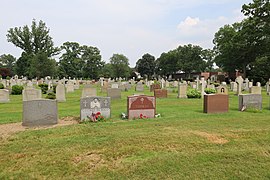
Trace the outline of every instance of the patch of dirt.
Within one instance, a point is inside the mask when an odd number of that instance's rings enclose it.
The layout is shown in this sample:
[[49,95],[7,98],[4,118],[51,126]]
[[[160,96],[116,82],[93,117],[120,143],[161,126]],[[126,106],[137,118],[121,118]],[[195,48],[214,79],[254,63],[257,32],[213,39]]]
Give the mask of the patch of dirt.
[[0,125],[0,139],[5,139],[13,134],[18,132],[27,130],[28,129],[34,130],[43,129],[53,128],[63,126],[75,124],[78,124],[78,119],[74,117],[65,117],[58,120],[58,124],[57,124],[50,126],[31,127],[28,127],[22,126],[22,123],[16,123],[4,124]]
[[105,165],[105,161],[102,158],[100,154],[91,152],[80,156],[79,156],[72,158],[73,163],[76,165],[81,164],[79,163],[83,163],[87,164],[87,169],[91,169],[90,170],[98,168],[102,166],[103,165]]
[[190,132],[201,137],[205,138],[212,143],[217,144],[225,144],[229,142],[227,139],[220,137],[220,135],[207,133],[208,132],[194,131]]

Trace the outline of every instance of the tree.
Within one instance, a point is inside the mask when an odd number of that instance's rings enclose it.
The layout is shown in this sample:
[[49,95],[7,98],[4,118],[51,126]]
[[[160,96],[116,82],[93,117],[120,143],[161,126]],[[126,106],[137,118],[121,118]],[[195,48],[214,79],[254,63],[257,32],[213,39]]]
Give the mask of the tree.
[[213,50],[209,49],[205,49],[203,50],[202,51],[202,58],[205,62],[205,67],[202,69],[206,69],[204,70],[210,72],[214,71],[213,65],[214,67],[214,62],[215,54]]
[[161,55],[156,61],[156,72],[157,74],[162,76],[166,76],[174,74],[179,70],[178,61],[177,57],[176,50],[172,50],[166,53],[165,52],[161,54]]
[[21,76],[25,76],[29,77],[30,73],[31,62],[34,56],[35,55],[25,53],[24,51],[21,56],[16,62],[15,67],[15,71],[17,75]]
[[231,72],[235,72],[235,70],[239,70],[243,72],[243,77],[246,77],[246,71],[250,64],[255,61],[259,51],[256,46],[258,45],[258,41],[254,41],[252,33],[255,27],[250,24],[251,22],[247,19],[246,19],[239,23],[235,23],[231,25],[226,25],[218,30],[220,31],[215,34],[214,43],[215,44],[214,49],[216,54],[215,61],[217,65],[221,67],[226,71]]
[[52,39],[49,35],[49,30],[46,26],[44,22],[40,20],[37,24],[35,18],[32,22],[31,28],[26,25],[22,27],[9,28],[7,36],[7,41],[12,43],[16,46],[22,49],[25,53],[30,54],[34,54],[34,55],[40,52],[47,53],[45,54],[49,57],[58,53],[58,48],[55,48]]
[[189,45],[179,46],[176,50],[176,54],[178,61],[178,66],[180,69],[180,70],[185,72],[187,77],[190,78],[191,71],[192,72],[196,71],[199,72],[204,71],[205,67],[205,61],[203,61],[202,55],[202,51],[203,49],[199,46],[188,44]]
[[56,62],[54,59],[48,58],[46,54],[41,52],[40,52],[32,58],[31,63],[29,77],[32,78],[36,77],[39,78],[49,76],[54,76],[56,72]]
[[106,63],[103,67],[100,75],[101,76],[108,78],[113,77],[113,73],[112,66],[110,63]]
[[15,57],[9,54],[4,54],[0,56],[0,67],[9,69],[9,70],[11,74],[11,76],[14,74],[16,59]]
[[101,57],[99,49],[95,47],[89,46],[83,46],[82,49],[82,56],[81,56],[83,63],[84,61],[83,70],[83,77],[94,79],[97,79],[102,72],[101,71],[102,67],[104,66],[104,62],[101,59]]
[[[22,54],[16,63],[16,70],[18,75],[30,76],[32,77],[38,75],[43,77],[42,73],[43,74],[53,75],[43,72],[45,66],[53,68],[46,71],[51,73],[50,70],[55,69],[50,66],[54,64],[52,59],[48,59],[59,52],[59,49],[54,46],[52,39],[49,34],[49,30],[43,21],[35,22],[37,21],[33,19],[31,27],[25,26],[21,27],[9,28],[7,36],[7,40],[23,50]],[[37,65],[39,64],[43,64],[43,66]],[[48,65],[45,63],[49,63]],[[44,61],[45,62],[39,62]]]
[[252,78],[254,82],[261,82],[263,86],[267,82],[270,77],[270,61],[269,57],[264,56],[266,57],[257,58],[255,62],[252,63],[249,72],[248,70],[248,75],[251,80]]
[[147,76],[145,77],[149,78],[154,75],[155,71],[155,57],[147,53],[148,54],[144,54],[141,59],[139,59],[136,63],[136,68],[138,72],[139,72],[142,77]]
[[129,64],[128,60],[129,61],[127,57],[122,54],[112,54],[114,55],[110,58],[110,62],[112,67],[113,73],[113,77],[118,78],[118,77],[122,77],[123,79],[123,77],[127,78],[130,74],[130,69]]
[[58,74],[61,78],[66,77],[82,77],[83,72],[82,71],[84,64],[83,60],[81,59],[82,49],[82,48],[79,43],[75,42],[66,42],[61,46],[61,50],[64,51],[60,58],[58,70]]

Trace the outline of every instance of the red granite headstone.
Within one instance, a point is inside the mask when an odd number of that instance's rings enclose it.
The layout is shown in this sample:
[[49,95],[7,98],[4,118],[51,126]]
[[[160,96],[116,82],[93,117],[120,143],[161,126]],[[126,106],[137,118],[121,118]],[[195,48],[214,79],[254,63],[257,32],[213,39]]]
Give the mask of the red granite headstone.
[[152,92],[156,89],[161,89],[159,84],[153,84],[151,85],[150,86],[150,92]]
[[224,94],[206,94],[208,95],[204,95],[204,113],[223,113],[228,112],[229,106],[229,99],[228,95]]
[[154,92],[154,96],[157,98],[167,98],[167,90],[163,89],[155,89]]
[[133,118],[142,118],[140,117],[149,118],[153,118],[155,117],[156,107],[156,98],[153,96],[149,96],[141,95],[139,96],[128,96],[127,101],[128,118],[130,119]]

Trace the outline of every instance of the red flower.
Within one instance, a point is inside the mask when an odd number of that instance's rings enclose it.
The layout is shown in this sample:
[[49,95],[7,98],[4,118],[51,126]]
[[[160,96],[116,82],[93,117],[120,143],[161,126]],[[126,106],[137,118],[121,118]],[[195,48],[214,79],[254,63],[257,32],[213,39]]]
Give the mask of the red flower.
[[100,115],[102,113],[98,112],[97,111],[96,115]]

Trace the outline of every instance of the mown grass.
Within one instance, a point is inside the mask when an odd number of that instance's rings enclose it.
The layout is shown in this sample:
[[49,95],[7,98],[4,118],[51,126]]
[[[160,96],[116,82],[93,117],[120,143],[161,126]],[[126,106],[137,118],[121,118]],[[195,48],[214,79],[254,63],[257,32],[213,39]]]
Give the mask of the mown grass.
[[[269,98],[263,91],[263,110],[258,112],[251,111],[245,112],[238,112],[238,98],[230,93],[230,108],[229,113],[221,114],[203,114],[202,99],[176,99],[177,93],[170,93],[168,99],[157,99],[157,113],[161,114],[162,118],[137,120],[120,120],[120,112],[126,112],[126,96],[135,93],[134,89],[128,92],[122,92],[122,100],[114,100],[111,105],[112,117],[109,121],[102,123],[80,124],[51,129],[35,130],[29,130],[15,134],[6,140],[0,140],[0,179],[270,179],[270,123]],[[12,97],[10,104],[0,104],[0,123],[21,122],[21,96]],[[59,103],[59,117],[72,116],[79,117],[79,98],[82,90],[78,90],[73,93],[67,94],[67,102]],[[144,94],[153,94],[145,90]],[[106,96],[105,92],[98,95]]]

